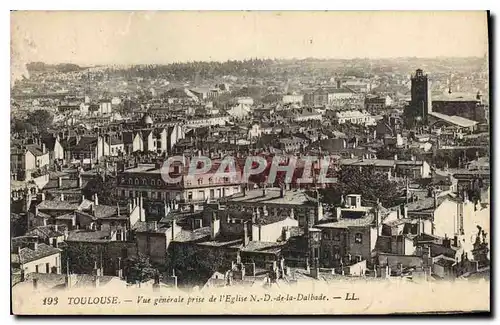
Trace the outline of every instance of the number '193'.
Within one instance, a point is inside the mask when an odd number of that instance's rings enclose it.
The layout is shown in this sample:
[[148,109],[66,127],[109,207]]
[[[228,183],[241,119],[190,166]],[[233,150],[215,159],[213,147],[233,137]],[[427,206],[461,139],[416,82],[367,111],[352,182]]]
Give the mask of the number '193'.
[[56,297],[47,297],[43,299],[43,305],[57,305],[58,303],[58,298]]

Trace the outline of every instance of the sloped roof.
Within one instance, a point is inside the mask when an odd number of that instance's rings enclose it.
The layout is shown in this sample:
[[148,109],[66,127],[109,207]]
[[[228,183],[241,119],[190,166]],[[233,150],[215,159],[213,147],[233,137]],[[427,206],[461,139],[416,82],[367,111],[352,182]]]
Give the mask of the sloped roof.
[[14,253],[12,257],[12,261],[22,264],[28,263],[48,256],[60,253],[61,251],[60,249],[50,246],[44,243],[38,243],[36,250],[32,249],[28,247],[21,248],[18,254]]
[[466,118],[454,115],[452,116],[440,113],[434,112],[429,112],[429,115],[444,121],[448,123],[462,127],[470,127],[474,126],[478,124],[478,122],[470,120]]

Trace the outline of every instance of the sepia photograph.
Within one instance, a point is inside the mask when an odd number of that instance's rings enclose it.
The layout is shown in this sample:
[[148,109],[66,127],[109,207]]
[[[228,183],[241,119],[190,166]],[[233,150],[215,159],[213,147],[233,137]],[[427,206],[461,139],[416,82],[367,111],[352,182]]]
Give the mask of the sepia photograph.
[[16,315],[402,315],[466,313],[490,314],[490,217],[490,101],[490,40],[491,19],[489,11],[21,11],[10,12],[10,260],[11,314]]

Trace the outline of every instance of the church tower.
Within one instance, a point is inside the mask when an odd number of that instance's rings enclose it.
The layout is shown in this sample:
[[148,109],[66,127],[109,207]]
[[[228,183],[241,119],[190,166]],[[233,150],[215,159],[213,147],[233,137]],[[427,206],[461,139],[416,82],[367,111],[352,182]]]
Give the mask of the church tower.
[[410,105],[413,112],[412,116],[421,118],[422,123],[427,124],[427,119],[428,113],[432,111],[431,90],[431,84],[428,75],[424,74],[422,69],[417,69],[415,74],[411,78],[411,100]]

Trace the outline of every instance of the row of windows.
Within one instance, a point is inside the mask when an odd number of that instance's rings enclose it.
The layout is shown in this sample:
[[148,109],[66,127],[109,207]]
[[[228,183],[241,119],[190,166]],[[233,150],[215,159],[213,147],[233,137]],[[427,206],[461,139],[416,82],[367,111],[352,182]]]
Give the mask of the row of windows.
[[[327,240],[340,241],[340,235],[336,234],[335,235],[331,235],[329,232],[325,232],[324,234],[323,232],[323,239]],[[356,233],[354,237],[354,243],[358,244],[362,244],[363,240],[363,235],[360,233]]]
[[[124,179],[126,178],[121,178],[121,184],[129,183],[127,184],[130,185],[148,185],[148,180],[144,178],[141,179],[137,178],[128,178],[128,180]],[[160,179],[151,179],[149,182],[150,185],[155,186],[160,186],[164,184],[162,180]],[[222,183],[222,182],[226,183],[230,182],[230,178],[229,177],[225,177],[223,178],[219,178],[217,179],[217,183]],[[202,185],[205,183],[204,182],[203,178],[198,178],[197,181],[198,185]],[[213,178],[209,178],[208,182],[210,186],[211,185],[215,183],[214,182]],[[187,186],[191,186],[193,182],[189,181],[185,181]]]
[[[162,200],[169,200],[173,199],[180,200],[180,196],[178,193],[162,192],[136,191],[130,190],[132,191],[121,190],[121,197],[127,197],[132,198],[141,196],[147,198]],[[224,188],[220,189],[210,189],[208,195],[209,198],[218,198],[225,197],[230,195],[230,188]],[[205,200],[206,196],[205,191],[198,191],[196,200]],[[192,202],[193,198],[193,192],[189,191],[187,194],[187,200]],[[233,187],[233,193],[239,193],[239,187]]]

